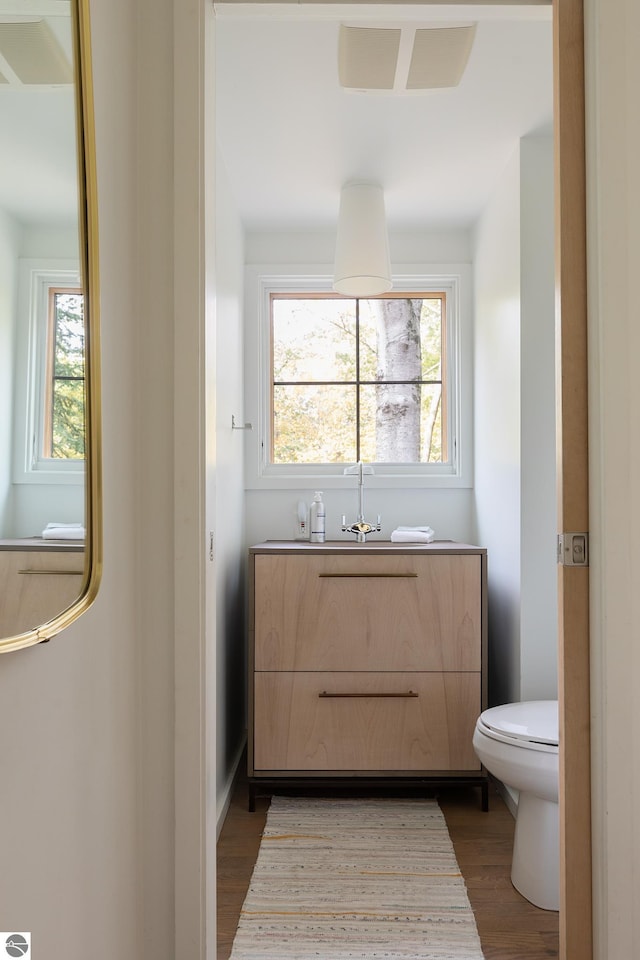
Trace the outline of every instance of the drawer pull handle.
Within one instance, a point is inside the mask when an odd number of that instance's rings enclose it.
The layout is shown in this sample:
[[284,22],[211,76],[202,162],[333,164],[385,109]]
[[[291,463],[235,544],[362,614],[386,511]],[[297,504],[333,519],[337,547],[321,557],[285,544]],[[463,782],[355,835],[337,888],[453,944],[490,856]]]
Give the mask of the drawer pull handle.
[[391,692],[369,693],[360,692],[332,693],[325,691],[318,694],[318,698],[418,698],[419,694],[411,690],[407,692]]
[[414,579],[418,577],[418,573],[320,573],[318,578],[369,578],[373,579],[378,578],[403,579]]
[[24,575],[46,575],[67,576],[71,575],[78,576],[82,575],[83,571],[75,569],[76,570],[66,569],[20,569],[17,574]]

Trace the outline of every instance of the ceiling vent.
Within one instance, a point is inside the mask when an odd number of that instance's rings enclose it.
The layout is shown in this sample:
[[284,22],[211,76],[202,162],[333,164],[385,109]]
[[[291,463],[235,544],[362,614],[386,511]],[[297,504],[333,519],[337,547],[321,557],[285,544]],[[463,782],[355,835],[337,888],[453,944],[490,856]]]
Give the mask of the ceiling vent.
[[339,80],[343,88],[360,91],[389,91],[400,93],[458,86],[465,70],[475,35],[475,24],[427,28],[404,25],[398,28],[354,27],[342,24],[340,28],[338,58]]
[[349,27],[341,25],[339,40],[339,75],[341,86],[351,89],[391,90],[394,86],[402,29],[367,28]]
[[58,40],[46,21],[38,19],[7,22],[0,22],[0,72],[6,76],[10,82],[33,85],[50,85],[69,84],[73,82],[73,72],[68,59]]

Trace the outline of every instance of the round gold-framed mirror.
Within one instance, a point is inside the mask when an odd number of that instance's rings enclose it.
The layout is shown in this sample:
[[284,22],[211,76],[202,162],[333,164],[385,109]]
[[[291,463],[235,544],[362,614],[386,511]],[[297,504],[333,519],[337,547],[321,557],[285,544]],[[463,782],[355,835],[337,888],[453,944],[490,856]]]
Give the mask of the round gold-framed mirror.
[[3,150],[0,159],[0,551],[0,652],[12,651],[52,638],[88,608],[97,593],[102,567],[100,394],[97,196],[88,0],[0,0],[0,126],[3,131]]

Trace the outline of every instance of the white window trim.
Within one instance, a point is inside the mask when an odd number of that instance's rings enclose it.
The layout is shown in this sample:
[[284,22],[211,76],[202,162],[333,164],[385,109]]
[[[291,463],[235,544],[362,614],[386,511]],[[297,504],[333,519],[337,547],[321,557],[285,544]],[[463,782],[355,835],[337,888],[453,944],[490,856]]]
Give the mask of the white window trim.
[[[302,486],[312,486],[314,480],[321,481],[324,489],[341,488],[352,485],[352,477],[344,477],[342,464],[298,465],[268,463],[270,420],[270,294],[281,292],[312,292],[332,289],[332,278],[326,266],[292,265],[246,267],[245,309],[246,313],[245,364],[245,417],[254,427],[246,433],[245,466],[246,489],[290,489]],[[445,292],[447,296],[448,381],[452,459],[452,464],[377,464],[374,475],[367,477],[367,486],[374,488],[414,487],[439,488],[472,486],[472,330],[471,267],[468,263],[394,266],[394,291]]]
[[44,409],[44,390],[49,300],[49,290],[53,287],[81,286],[78,260],[20,259],[18,283],[14,418],[14,461],[13,483],[62,484],[81,485],[84,481],[84,460],[49,459],[40,456]]

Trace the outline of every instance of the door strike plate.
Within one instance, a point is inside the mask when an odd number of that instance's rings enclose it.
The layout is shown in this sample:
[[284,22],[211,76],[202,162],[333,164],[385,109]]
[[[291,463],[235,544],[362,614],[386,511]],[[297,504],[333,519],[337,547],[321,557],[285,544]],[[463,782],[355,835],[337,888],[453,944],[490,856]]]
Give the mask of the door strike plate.
[[589,536],[587,532],[575,533],[567,533],[559,534],[557,544],[557,562],[562,565],[567,566],[589,566],[588,550],[589,546]]

